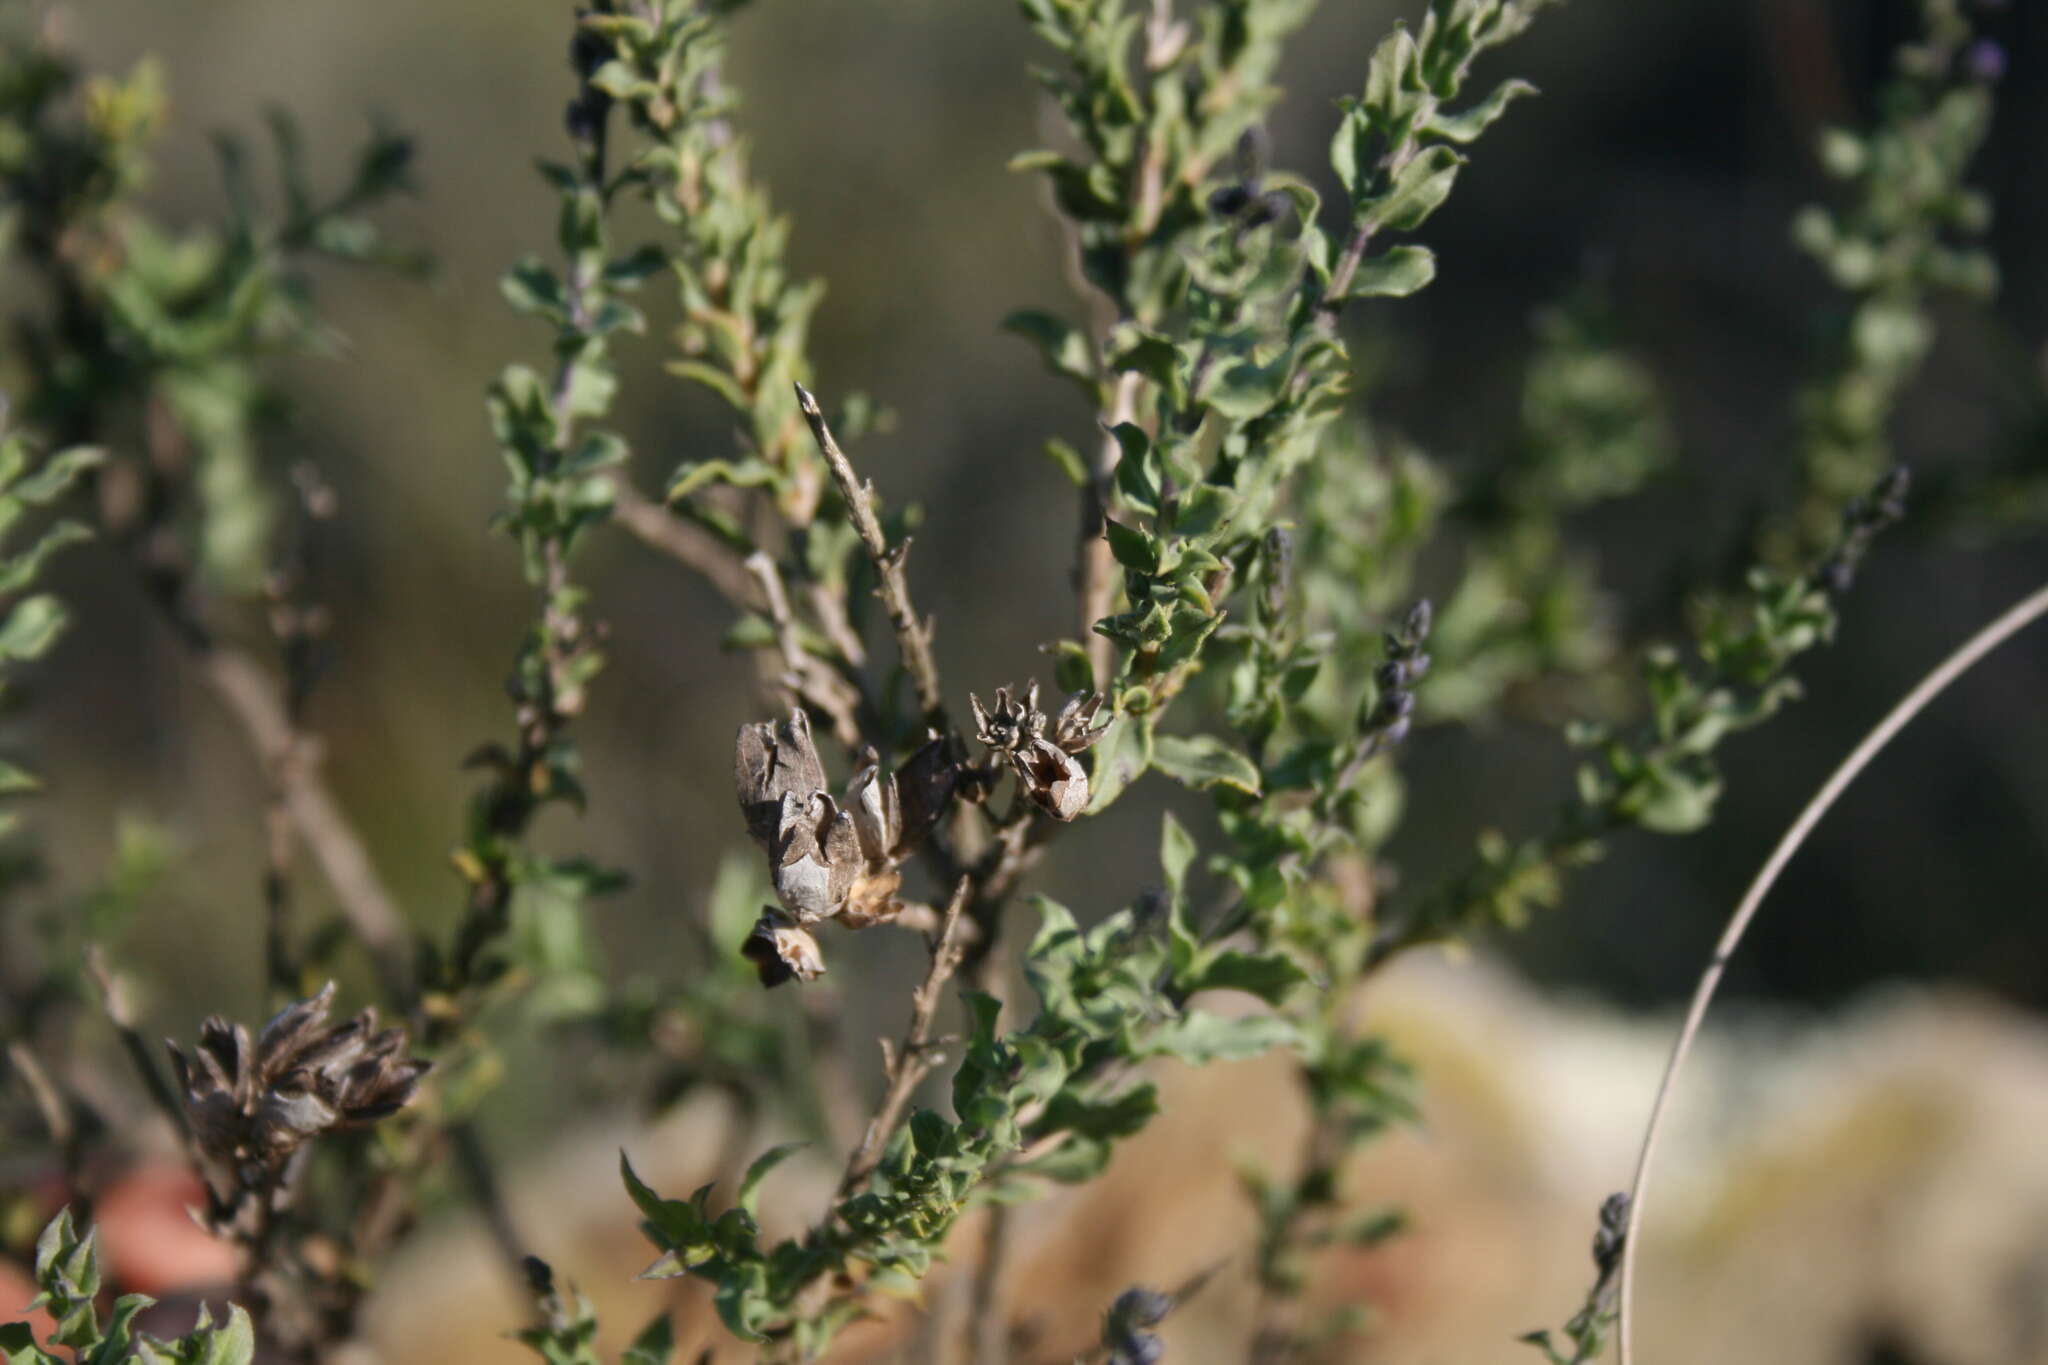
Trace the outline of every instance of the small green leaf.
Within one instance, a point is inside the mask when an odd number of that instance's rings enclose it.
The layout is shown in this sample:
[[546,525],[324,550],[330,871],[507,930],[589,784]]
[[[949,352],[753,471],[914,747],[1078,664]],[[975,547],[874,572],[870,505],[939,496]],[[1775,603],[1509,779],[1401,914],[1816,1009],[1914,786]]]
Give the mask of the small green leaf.
[[1198,851],[1194,841],[1180,821],[1170,811],[1162,816],[1160,860],[1170,893],[1176,901],[1184,895],[1186,874]]
[[1383,297],[1407,297],[1427,286],[1435,277],[1435,257],[1427,247],[1403,245],[1362,261],[1347,290],[1346,298]]
[[1221,953],[1205,963],[1188,984],[1190,991],[1228,989],[1246,992],[1276,1007],[1289,990],[1310,979],[1300,966],[1282,953],[1255,954],[1232,950]]
[[1086,336],[1063,320],[1043,311],[1023,310],[1008,315],[1001,324],[1001,328],[1025,338],[1037,348],[1049,370],[1058,375],[1076,380],[1092,395],[1095,390],[1094,355]]
[[1090,797],[1087,814],[1097,813],[1109,805],[1147,769],[1151,759],[1150,729],[1140,716],[1119,715],[1093,749],[1093,764],[1090,775]]
[[1474,141],[1504,113],[1508,105],[1517,98],[1538,93],[1534,85],[1522,79],[1509,79],[1498,86],[1480,103],[1458,114],[1446,114],[1440,110],[1426,123],[1429,130],[1451,141],[1464,144]]
[[1126,567],[1145,574],[1155,574],[1159,571],[1160,555],[1159,544],[1155,538],[1140,529],[1111,520],[1105,520],[1105,532],[1113,554],[1117,561]]
[[1395,177],[1387,193],[1363,206],[1360,223],[1374,231],[1408,231],[1420,225],[1448,198],[1464,158],[1448,147],[1438,144],[1427,148],[1407,164]]
[[1262,415],[1279,401],[1287,376],[1286,365],[1261,366],[1251,361],[1241,361],[1223,368],[1198,396],[1223,416],[1245,422]]
[[672,360],[664,367],[671,373],[709,388],[738,413],[749,413],[752,409],[752,401],[736,380],[727,372],[707,363],[691,360]]
[[791,1142],[772,1147],[751,1163],[743,1177],[738,1191],[737,1206],[751,1217],[755,1216],[760,1184],[778,1164],[809,1144],[802,1142]]
[[1071,444],[1058,438],[1051,438],[1044,443],[1043,452],[1061,471],[1076,488],[1085,488],[1091,479],[1085,459]]
[[1159,736],[1154,743],[1153,764],[1170,777],[1190,787],[1201,789],[1224,785],[1256,796],[1261,787],[1259,770],[1247,756],[1213,735],[1199,734],[1191,736]]
[[669,1313],[663,1312],[644,1328],[622,1355],[622,1365],[668,1365],[673,1356],[676,1344],[672,1322]]

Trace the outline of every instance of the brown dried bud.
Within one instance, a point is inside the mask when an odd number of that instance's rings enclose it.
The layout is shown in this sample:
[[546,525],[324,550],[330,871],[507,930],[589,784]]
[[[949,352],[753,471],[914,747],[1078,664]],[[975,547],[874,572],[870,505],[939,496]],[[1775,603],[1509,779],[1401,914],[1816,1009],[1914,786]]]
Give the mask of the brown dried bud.
[[1026,794],[1041,808],[1061,821],[1071,821],[1086,808],[1089,798],[1088,775],[1075,758],[1045,739],[1033,739],[1028,745],[1012,752],[1011,761]]
[[1025,794],[1038,806],[1061,821],[1072,820],[1088,805],[1089,793],[1087,774],[1073,756],[1091,746],[1108,728],[1093,724],[1104,702],[1098,693],[1075,694],[1063,707],[1055,723],[1038,709],[1039,686],[1033,681],[1022,700],[1014,699],[1008,687],[998,688],[993,709],[984,708],[977,696],[969,695],[979,738],[996,755],[1007,757]]
[[872,863],[887,862],[895,853],[902,834],[903,824],[897,777],[880,771],[879,757],[872,747],[862,754],[862,765],[848,783],[845,804],[852,817],[862,855]]
[[287,1007],[270,1020],[252,1046],[246,1029],[216,1016],[202,1022],[199,1043],[189,1057],[174,1044],[166,1043],[200,1150],[246,1189],[265,1186],[304,1142],[326,1130],[364,1126],[395,1113],[412,1099],[430,1062],[402,1056],[408,1039],[403,1028],[377,1029],[375,1010],[366,1009],[343,1024],[325,1025],[335,988],[331,981],[315,996]]
[[876,750],[866,750],[839,803],[825,789],[825,776],[805,713],[794,709],[785,721],[741,726],[736,742],[735,775],[738,799],[750,833],[769,853],[773,885],[783,908],[760,921],[743,949],[771,986],[788,979],[811,980],[823,970],[816,943],[801,927],[832,917],[855,929],[892,919],[901,912],[899,862],[926,836],[942,816],[959,783],[962,756],[957,740],[934,737],[896,773],[884,772]]
[[801,922],[829,917],[838,912],[864,863],[853,819],[824,792],[813,792],[807,800],[792,791],[783,795],[779,821],[771,848],[773,881],[779,900]]
[[797,794],[800,808],[826,789],[825,774],[813,741],[808,717],[802,710],[793,708],[786,720],[778,724],[766,722],[741,726],[737,735],[735,762],[737,796],[751,836],[773,854],[786,795]]
[[788,922],[774,909],[765,910],[742,946],[742,954],[756,965],[763,987],[772,988],[792,979],[804,982],[814,981],[826,971],[819,946],[809,932]]

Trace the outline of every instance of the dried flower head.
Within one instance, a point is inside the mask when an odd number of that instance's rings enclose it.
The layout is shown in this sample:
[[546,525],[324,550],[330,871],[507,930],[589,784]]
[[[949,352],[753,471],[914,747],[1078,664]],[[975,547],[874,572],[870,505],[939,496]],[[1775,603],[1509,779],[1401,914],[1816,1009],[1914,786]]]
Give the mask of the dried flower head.
[[815,791],[803,796],[791,791],[783,796],[778,825],[771,851],[773,885],[784,907],[801,922],[837,915],[864,864],[855,822],[827,793]]
[[977,696],[969,695],[979,740],[991,749],[991,756],[1008,759],[1024,793],[1039,807],[1060,820],[1071,820],[1087,806],[1089,796],[1088,777],[1075,756],[1094,744],[1108,728],[1094,723],[1104,703],[1099,693],[1078,693],[1069,699],[1053,722],[1038,708],[1039,688],[1034,680],[1021,699],[1014,698],[1009,687],[997,688],[993,708],[985,708]]
[[809,983],[825,973],[821,951],[814,937],[805,929],[789,922],[779,911],[770,908],[765,910],[742,946],[742,955],[755,964],[763,986],[771,988],[793,979]]
[[189,1056],[174,1043],[167,1044],[193,1131],[203,1154],[245,1192],[273,1187],[287,1160],[308,1140],[327,1130],[361,1127],[393,1114],[410,1102],[431,1062],[403,1056],[408,1038],[403,1028],[378,1029],[374,1009],[366,1009],[345,1022],[329,1026],[327,1019],[335,988],[331,981],[315,997],[285,1007],[266,1024],[252,1045],[246,1028],[214,1015],[202,1022],[199,1043]]
[[940,820],[958,785],[962,760],[957,741],[933,735],[897,772],[886,771],[876,750],[866,749],[840,800],[830,795],[807,717],[799,708],[781,722],[744,725],[738,733],[735,758],[737,796],[751,836],[768,852],[780,910],[763,917],[744,949],[770,986],[791,978],[809,981],[824,971],[816,940],[799,928],[832,917],[853,929],[887,921],[899,914],[900,865]]
[[826,789],[824,770],[816,750],[807,716],[801,709],[793,709],[782,723],[761,722],[740,727],[735,756],[735,779],[739,801],[750,836],[772,854],[786,795],[797,794],[805,799]]

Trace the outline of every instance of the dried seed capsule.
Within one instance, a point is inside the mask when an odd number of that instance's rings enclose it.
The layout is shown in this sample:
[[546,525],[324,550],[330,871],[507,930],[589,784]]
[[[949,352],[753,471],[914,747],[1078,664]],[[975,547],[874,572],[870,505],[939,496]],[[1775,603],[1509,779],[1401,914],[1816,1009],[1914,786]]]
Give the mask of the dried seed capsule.
[[1062,708],[1053,727],[1053,742],[1067,754],[1078,754],[1091,747],[1107,731],[1109,721],[1096,725],[1095,720],[1106,700],[1100,692],[1075,693]]
[[1089,797],[1088,775],[1075,758],[1056,745],[1043,739],[1033,739],[1025,746],[1012,751],[1010,756],[1013,768],[1026,794],[1034,803],[1059,820],[1070,821],[1086,808]]
[[852,818],[862,856],[872,863],[886,862],[901,836],[902,819],[897,780],[894,774],[881,772],[877,752],[871,747],[864,752],[862,765],[848,782],[844,805]]
[[853,819],[827,794],[816,791],[805,801],[793,792],[784,794],[772,854],[772,878],[779,900],[801,922],[829,917],[838,911],[863,864]]
[[749,834],[765,849],[773,853],[785,795],[796,794],[803,805],[828,785],[816,750],[807,716],[801,709],[793,709],[784,722],[743,725],[737,734],[735,758],[735,786]]
[[1099,694],[1083,693],[1071,697],[1053,722],[1038,707],[1039,687],[1033,682],[1020,702],[1007,687],[996,689],[994,708],[984,708],[977,696],[969,695],[979,739],[990,748],[992,757],[1007,758],[1026,796],[1046,812],[1063,821],[1075,818],[1087,806],[1089,793],[1087,774],[1073,756],[1090,747],[1108,728],[1094,723],[1104,701]]
[[764,912],[741,947],[742,954],[755,964],[763,987],[772,988],[792,979],[807,983],[815,980],[826,972],[819,946],[809,931],[789,923],[771,908]]
[[265,1025],[253,1045],[246,1029],[215,1015],[202,1022],[198,1046],[188,1055],[175,1044],[167,1044],[185,1108],[202,1154],[238,1195],[265,1190],[301,1145],[326,1130],[360,1127],[392,1115],[412,1100],[430,1062],[403,1056],[408,1038],[403,1028],[377,1029],[375,1010],[366,1009],[341,1025],[326,1024],[335,988],[331,981],[315,997],[286,1006]]

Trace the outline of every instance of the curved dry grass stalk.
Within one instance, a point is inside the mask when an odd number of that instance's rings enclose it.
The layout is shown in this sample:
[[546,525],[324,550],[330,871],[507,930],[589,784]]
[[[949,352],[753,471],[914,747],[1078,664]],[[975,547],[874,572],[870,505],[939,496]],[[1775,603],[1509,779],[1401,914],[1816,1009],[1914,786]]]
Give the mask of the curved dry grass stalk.
[[1724,930],[1701,977],[1656,1094],[1645,1131],[1630,1192],[1618,1292],[1619,1365],[1631,1365],[1632,1292],[1638,1236],[1650,1168],[1677,1076],[1689,1055],[1728,962],[1780,873],[1814,828],[1847,787],[1917,714],[1993,649],[2048,612],[2048,585],[2043,585],[1973,635],[1920,681],[1865,737],[1831,775],[1799,813],[1750,884]]

